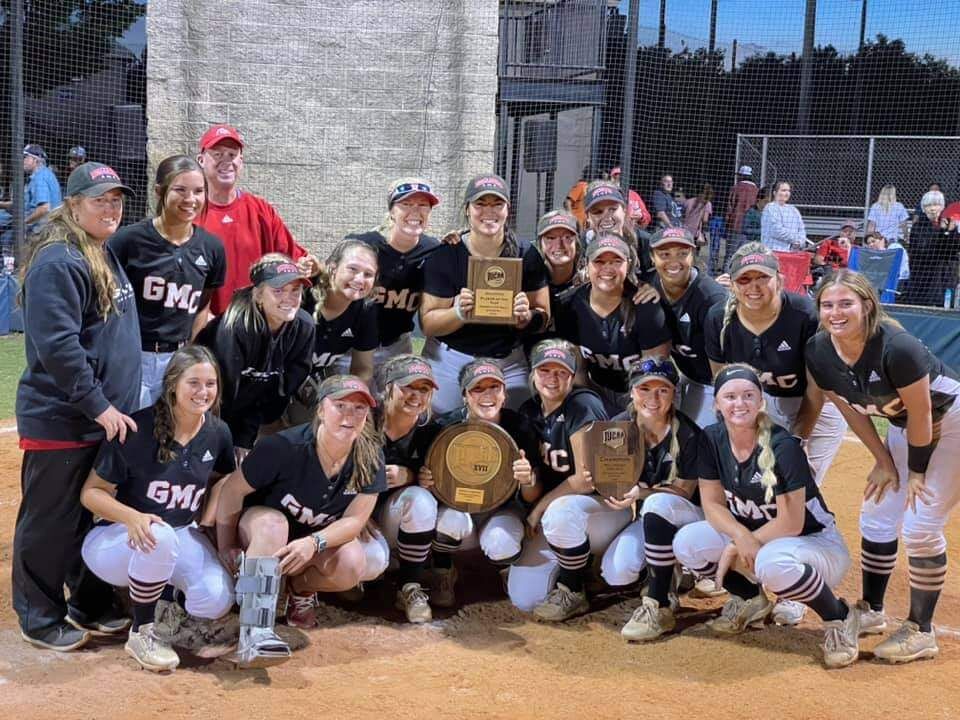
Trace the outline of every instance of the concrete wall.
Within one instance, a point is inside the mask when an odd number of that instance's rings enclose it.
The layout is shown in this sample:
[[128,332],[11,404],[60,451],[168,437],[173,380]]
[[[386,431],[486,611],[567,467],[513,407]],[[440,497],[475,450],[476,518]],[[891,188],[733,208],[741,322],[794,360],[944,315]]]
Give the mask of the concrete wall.
[[148,5],[148,78],[147,83],[148,153],[151,169],[168,154],[196,152],[198,138],[211,123],[227,122],[240,128],[248,145],[243,186],[274,203],[300,242],[322,252],[349,231],[375,226],[384,216],[387,184],[397,177],[416,173],[434,182],[444,201],[433,215],[433,230],[440,232],[455,223],[464,180],[471,175],[493,168],[498,39],[498,5],[496,0],[151,0]]

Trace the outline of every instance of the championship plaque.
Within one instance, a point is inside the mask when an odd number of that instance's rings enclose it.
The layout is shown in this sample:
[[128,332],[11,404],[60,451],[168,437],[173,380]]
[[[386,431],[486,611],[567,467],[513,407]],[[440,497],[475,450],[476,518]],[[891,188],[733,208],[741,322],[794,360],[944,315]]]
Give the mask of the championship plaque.
[[577,473],[587,470],[591,473],[596,491],[600,496],[621,499],[637,483],[644,458],[643,440],[635,423],[630,421],[595,421],[577,431],[570,437]]
[[436,497],[449,507],[466,512],[473,513],[494,509],[514,496],[518,485],[513,475],[512,464],[519,456],[519,450],[513,438],[499,426],[482,420],[472,420],[464,423],[448,426],[439,433],[427,454],[426,465],[432,472],[434,484],[431,490]]
[[474,294],[474,306],[466,315],[466,322],[474,324],[492,324],[515,325],[513,309],[515,295],[521,291],[522,262],[521,258],[481,258],[470,256],[468,263],[468,273],[467,284]]

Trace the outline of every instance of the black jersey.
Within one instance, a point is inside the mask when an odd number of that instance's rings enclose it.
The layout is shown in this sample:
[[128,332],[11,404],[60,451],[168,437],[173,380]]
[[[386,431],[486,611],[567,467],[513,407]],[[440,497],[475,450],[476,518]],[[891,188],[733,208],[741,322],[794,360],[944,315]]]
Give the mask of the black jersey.
[[[310,423],[296,426],[259,440],[243,461],[241,467],[245,480],[255,491],[245,498],[245,508],[260,505],[282,511],[288,519],[291,539],[301,538],[324,527],[341,518],[357,493],[347,488],[354,468],[354,457],[352,452],[338,473],[330,479],[325,475],[316,452],[315,437]],[[360,494],[379,494],[387,489],[383,457],[380,453],[373,483],[359,489]]]
[[159,445],[154,436],[155,407],[151,406],[132,414],[139,430],[127,434],[125,442],[121,444],[116,437],[100,446],[94,467],[100,477],[117,487],[116,500],[142,513],[153,513],[173,527],[182,527],[192,522],[198,513],[212,473],[226,475],[235,469],[233,443],[229,429],[220,419],[208,412],[198,432],[185,447],[174,442],[175,459],[163,464],[156,459]]
[[541,468],[539,476],[545,493],[549,492],[567,479],[576,469],[569,437],[591,422],[607,420],[607,415],[602,399],[591,390],[579,388],[573,390],[559,407],[548,415],[544,416],[541,400],[536,396],[525,401],[519,410],[536,431],[539,438]]
[[221,373],[221,415],[231,429],[236,446],[247,448],[252,446],[260,426],[278,420],[293,396],[307,378],[311,364],[311,350],[313,346],[314,320],[301,308],[292,321],[285,324],[278,334],[274,335],[267,330],[256,332],[246,329],[238,322],[228,329],[223,322],[224,315],[217,317],[198,334],[196,342],[210,348],[219,362]]
[[765,392],[774,397],[802,397],[806,388],[806,370],[804,351],[807,341],[817,332],[818,319],[815,305],[809,297],[783,292],[781,311],[772,325],[758,337],[744,327],[734,313],[725,334],[724,349],[720,350],[720,332],[725,308],[724,304],[716,304],[708,311],[705,328],[705,347],[709,359],[724,364],[739,362],[747,363],[757,369]]
[[727,296],[727,291],[708,275],[698,272],[694,267],[692,280],[683,295],[675,302],[668,301],[658,274],[653,278],[652,283],[661,295],[661,303],[664,308],[672,337],[671,355],[680,372],[686,377],[702,384],[711,384],[713,377],[705,347],[704,330],[708,312],[714,305],[723,303]]
[[[470,254],[464,242],[453,245],[443,245],[428,257],[424,265],[424,291],[432,296],[449,299],[457,296],[462,288],[467,286],[467,273]],[[494,325],[466,324],[459,329],[439,339],[455,350],[469,355],[502,358],[508,356],[521,341],[521,332],[509,327]],[[518,257],[522,258],[522,271],[521,290],[527,292],[532,292],[547,286],[546,269],[539,251],[527,242],[520,239],[518,243]]]
[[814,479],[808,460],[799,440],[782,427],[774,425],[771,435],[772,448],[775,456],[774,472],[777,478],[773,499],[768,504],[765,500],[766,489],[761,482],[761,472],[758,465],[760,450],[759,445],[745,462],[739,463],[733,454],[725,424],[721,422],[709,426],[702,431],[699,455],[699,477],[702,482],[721,482],[729,510],[739,522],[753,532],[777,516],[776,496],[801,489],[805,490],[805,517],[801,535],[813,534],[833,525],[833,516],[827,508]]
[[216,237],[200,227],[194,227],[192,237],[180,246],[170,243],[158,233],[150,218],[118,230],[108,241],[134,288],[140,323],[141,340],[144,348],[155,344],[176,344],[190,340],[194,316],[197,312],[203,291],[221,287],[224,283],[226,271],[226,257],[222,242]]
[[320,312],[316,325],[311,362],[311,375],[321,379],[330,367],[340,358],[353,350],[362,351],[374,350],[378,346],[377,313],[375,304],[365,300],[355,300],[341,314],[327,321]]
[[628,389],[628,377],[631,366],[647,351],[672,339],[664,310],[659,303],[643,303],[630,306],[633,317],[629,332],[623,321],[621,310],[617,308],[606,317],[599,316],[590,305],[591,285],[588,283],[572,289],[558,298],[555,314],[557,335],[579,346],[587,365],[587,373],[594,382],[603,387],[621,393]]
[[[515,441],[519,450],[524,450],[526,458],[534,469],[538,469],[541,464],[539,450],[539,437],[534,427],[528,418],[518,412],[508,408],[503,408],[500,413],[500,420],[497,424],[507,432]],[[467,421],[467,410],[466,406],[461,407],[438,416],[436,420],[438,428],[442,429],[451,425]]]
[[867,342],[860,357],[851,368],[838,355],[828,333],[820,332],[808,341],[806,348],[807,367],[818,386],[834,393],[861,414],[885,417],[897,427],[906,428],[907,413],[897,389],[904,388],[926,376],[929,378],[933,422],[940,420],[953,405],[960,389],[956,372],[931,353],[925,345],[908,332],[891,324],[881,324],[878,333]]
[[[698,454],[700,446],[702,430],[691,419],[681,412],[676,411],[679,454],[676,459],[677,467],[677,478],[685,480],[696,480],[699,476]],[[674,432],[670,429],[665,436],[657,445],[646,448],[639,484],[648,488],[653,488],[667,484],[673,464],[675,460],[669,452]],[[618,421],[635,421],[630,415],[630,411],[624,411],[612,419]],[[699,493],[696,489],[691,500],[699,505]]]
[[377,310],[378,341],[380,346],[387,346],[393,343],[402,335],[413,330],[415,315],[419,309],[424,283],[424,263],[427,257],[440,247],[440,243],[436,238],[424,235],[410,251],[403,253],[392,247],[380,232],[373,231],[361,234],[348,235],[347,239],[360,239],[378,252],[378,275],[372,298]]
[[402,466],[410,470],[415,475],[426,463],[427,453],[433,441],[441,428],[437,422],[432,420],[422,425],[418,425],[405,435],[396,439],[390,439],[384,431],[383,438],[383,450],[386,464]]

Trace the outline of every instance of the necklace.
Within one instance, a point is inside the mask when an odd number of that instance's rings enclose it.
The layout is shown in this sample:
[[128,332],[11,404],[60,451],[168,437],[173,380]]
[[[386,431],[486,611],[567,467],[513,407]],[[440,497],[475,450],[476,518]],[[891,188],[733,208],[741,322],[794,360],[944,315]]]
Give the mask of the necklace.
[[326,446],[318,432],[317,441],[317,447],[318,455],[322,465],[327,464],[330,469],[330,475],[335,475],[339,472],[349,455],[349,450],[338,459],[334,455]]
[[158,216],[153,219],[153,224],[158,233],[166,240],[171,243],[177,245],[181,245],[187,242],[192,237],[193,231],[192,225],[189,225],[187,234],[183,237],[177,238],[172,237],[165,227],[161,216]]

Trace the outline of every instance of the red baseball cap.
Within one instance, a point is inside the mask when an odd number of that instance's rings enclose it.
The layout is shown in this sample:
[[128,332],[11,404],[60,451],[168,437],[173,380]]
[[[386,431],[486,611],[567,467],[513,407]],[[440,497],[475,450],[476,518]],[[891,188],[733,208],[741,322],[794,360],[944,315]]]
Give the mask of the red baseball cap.
[[200,140],[200,151],[202,152],[211,148],[225,140],[232,140],[238,144],[242,150],[245,145],[241,135],[234,127],[224,124],[219,124],[211,127],[204,133]]

